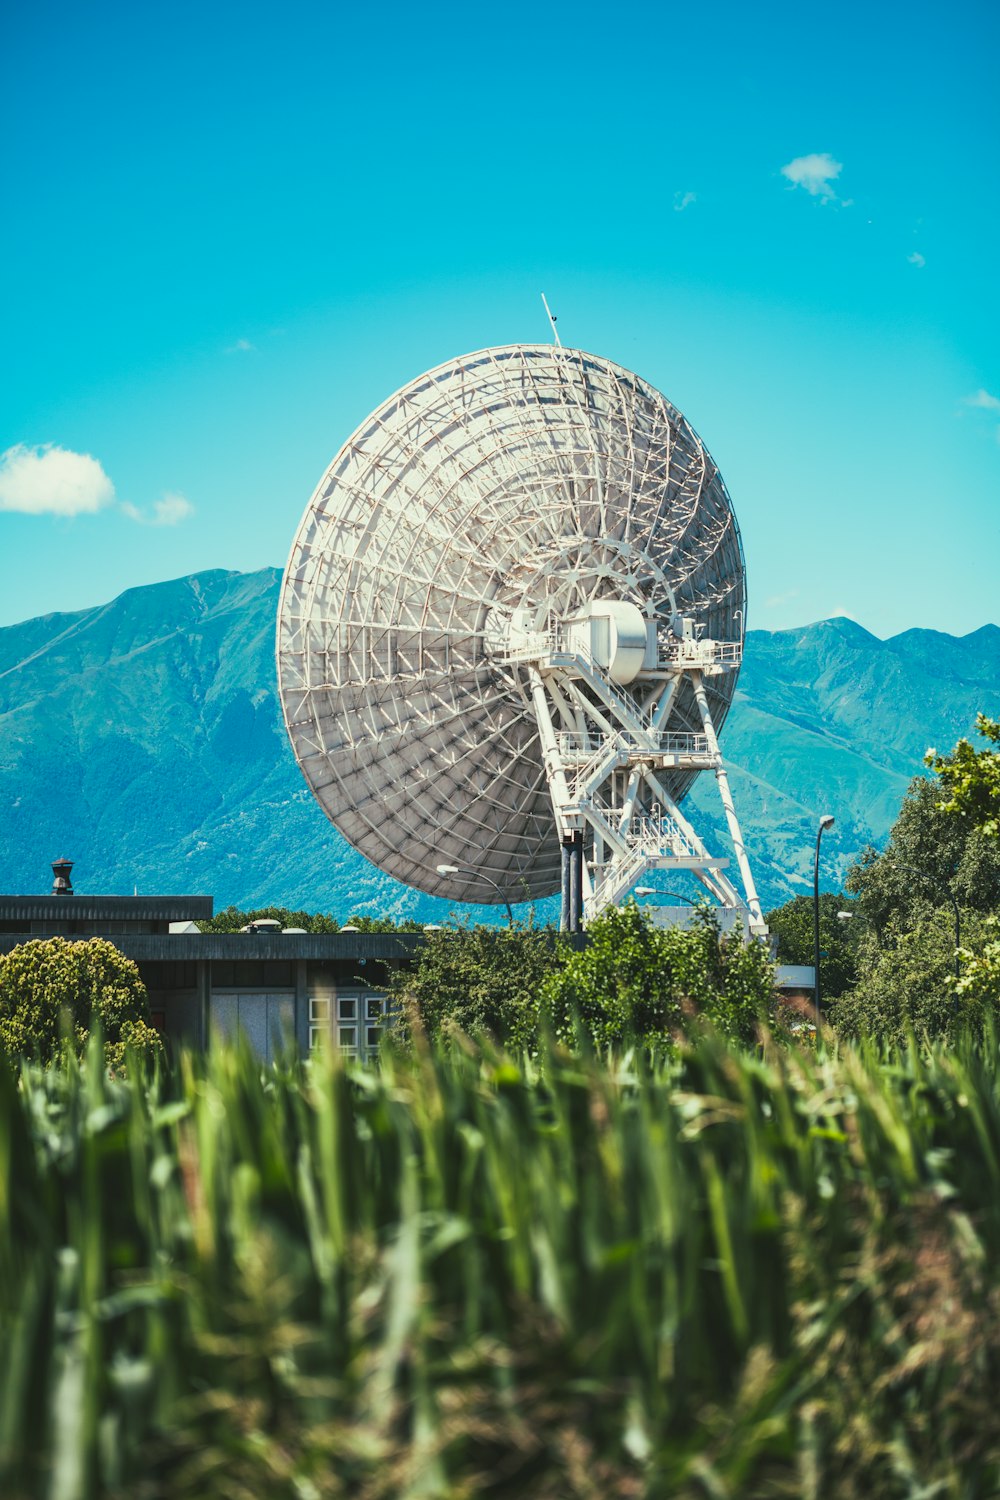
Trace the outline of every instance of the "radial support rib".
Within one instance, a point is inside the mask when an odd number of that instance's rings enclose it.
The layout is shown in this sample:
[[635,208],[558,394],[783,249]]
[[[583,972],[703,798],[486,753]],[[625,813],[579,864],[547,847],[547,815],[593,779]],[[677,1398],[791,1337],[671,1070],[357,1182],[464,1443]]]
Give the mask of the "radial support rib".
[[580,827],[579,815],[572,816],[570,811],[573,801],[558,745],[548,699],[540,672],[534,665],[528,667],[531,694],[543,752],[543,760],[560,837],[564,839]]
[[705,735],[715,762],[715,774],[718,787],[752,919],[752,928],[764,930],[765,926],[762,915],[761,907],[730,788],[707,698],[701,672],[691,672],[691,680]]

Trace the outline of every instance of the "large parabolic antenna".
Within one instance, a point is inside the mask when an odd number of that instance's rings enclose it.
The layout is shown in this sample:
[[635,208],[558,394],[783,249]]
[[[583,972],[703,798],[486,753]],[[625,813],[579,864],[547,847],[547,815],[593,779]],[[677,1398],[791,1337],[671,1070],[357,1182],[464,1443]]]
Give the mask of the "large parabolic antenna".
[[[553,345],[488,348],[442,365],[408,384],[377,409],[344,443],[310,500],[292,547],[280,597],[277,646],[280,689],[288,731],[304,776],[326,813],[354,846],[388,874],[429,893],[460,901],[525,900],[563,891],[563,922],[572,927],[621,897],[649,869],[690,869],[723,905],[741,908],[757,928],[760,910],[716,738],[730,704],[743,649],[744,567],[738,528],[722,478],[698,436],[664,397],[634,374],[598,356]],[[745,895],[722,872],[728,861],[712,857],[679,805],[695,774],[713,770],[733,840]]]

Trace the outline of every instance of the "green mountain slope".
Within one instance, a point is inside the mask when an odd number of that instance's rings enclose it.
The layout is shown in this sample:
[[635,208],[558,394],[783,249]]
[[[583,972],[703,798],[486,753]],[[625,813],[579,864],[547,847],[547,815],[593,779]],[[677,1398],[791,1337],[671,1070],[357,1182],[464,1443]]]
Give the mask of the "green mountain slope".
[[[0,888],[14,893],[45,889],[48,861],[62,852],[76,859],[78,890],[97,892],[212,892],[219,904],[288,904],[346,913],[356,909],[440,919],[447,907],[398,885],[358,856],[321,814],[301,779],[286,740],[276,696],[272,638],[280,572],[269,569],[251,575],[213,571],[126,593],[105,606],[69,615],[51,615],[0,630]],[[996,712],[1000,693],[1000,629],[989,625],[962,639],[916,629],[884,642],[843,618],[789,632],[750,632],[739,689],[721,740],[766,906],[805,888],[818,814],[833,811],[838,823],[824,841],[824,883],[835,883],[858,847],[883,840],[928,744],[946,747],[971,729],[977,709]],[[701,777],[690,798],[713,847],[728,852],[711,777]]]

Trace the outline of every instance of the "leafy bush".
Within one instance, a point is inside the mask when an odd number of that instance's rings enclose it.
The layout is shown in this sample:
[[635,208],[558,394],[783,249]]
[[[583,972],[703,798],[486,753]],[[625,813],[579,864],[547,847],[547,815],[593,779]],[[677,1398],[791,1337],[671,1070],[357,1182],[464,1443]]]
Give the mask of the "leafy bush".
[[599,1048],[637,1041],[648,1046],[661,1046],[675,1039],[697,1019],[708,1019],[724,1036],[749,1043],[755,1036],[760,1018],[774,1008],[774,970],[764,945],[737,937],[722,939],[709,909],[698,912],[691,928],[657,928],[645,911],[631,901],[622,908],[610,908],[588,928],[588,945],[579,952],[564,954],[564,963],[547,978],[541,1000],[558,1039],[571,1044],[579,1026]]
[[397,973],[389,990],[397,1011],[397,1035],[404,1036],[415,1020],[428,1037],[435,1040],[457,1027],[469,1037],[486,1037],[496,1043],[515,1049],[537,1045],[540,996],[544,982],[560,963],[560,950],[552,930],[526,927],[494,928],[479,926],[429,932],[412,971]]
[[106,1063],[113,1068],[122,1067],[128,1047],[150,1057],[163,1049],[159,1034],[150,1026],[147,995],[136,965],[107,940],[96,938],[75,942],[56,937],[22,944],[0,958],[0,1048],[11,1057],[34,1057],[46,1062],[55,1057],[66,1040],[80,1053],[86,1048],[91,1032],[99,1027],[104,1042]]

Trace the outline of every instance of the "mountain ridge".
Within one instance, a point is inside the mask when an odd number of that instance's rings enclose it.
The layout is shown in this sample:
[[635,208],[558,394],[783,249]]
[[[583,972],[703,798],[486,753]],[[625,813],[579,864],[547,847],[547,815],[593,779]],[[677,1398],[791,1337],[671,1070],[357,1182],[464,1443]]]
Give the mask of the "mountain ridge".
[[[450,907],[397,884],[358,855],[326,820],[304,785],[285,735],[274,675],[274,625],[281,570],[271,567],[247,574],[219,568],[126,591],[94,609],[44,615],[0,630],[0,889],[42,883],[57,851],[76,857],[79,889],[129,892],[137,885],[169,892],[206,890],[221,904],[306,906],[344,916],[357,909],[440,919]],[[1000,690],[1000,628],[991,622],[959,638],[917,626],[883,641],[844,616],[785,631],[749,631],[736,697],[720,739],[766,906],[808,888],[817,816],[832,810],[838,822],[824,841],[824,884],[836,884],[863,843],[883,840],[929,743],[945,747],[973,731],[976,710],[995,712]],[[713,853],[730,853],[712,777],[702,776],[687,800]]]

